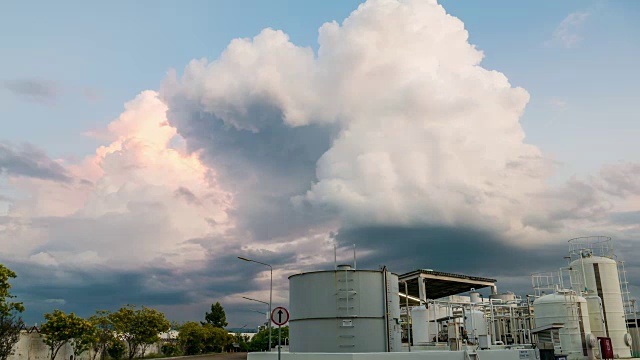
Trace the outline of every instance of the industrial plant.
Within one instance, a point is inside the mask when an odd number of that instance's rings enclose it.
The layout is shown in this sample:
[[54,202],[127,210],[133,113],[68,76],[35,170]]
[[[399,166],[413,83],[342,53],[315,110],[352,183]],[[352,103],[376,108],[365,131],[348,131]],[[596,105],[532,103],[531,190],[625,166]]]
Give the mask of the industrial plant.
[[[499,292],[494,279],[422,269],[399,275],[386,268],[375,270],[357,269],[355,265],[337,265],[331,270],[308,272],[290,276],[290,343],[288,351],[279,355],[284,359],[320,360],[325,359],[382,359],[521,360],[588,360],[638,357],[638,322],[634,301],[630,300],[624,262],[617,259],[611,238],[598,236],[571,239],[565,265],[560,262],[557,271],[532,274],[531,295],[519,296],[510,292]],[[249,360],[276,359],[277,353],[249,353]]]

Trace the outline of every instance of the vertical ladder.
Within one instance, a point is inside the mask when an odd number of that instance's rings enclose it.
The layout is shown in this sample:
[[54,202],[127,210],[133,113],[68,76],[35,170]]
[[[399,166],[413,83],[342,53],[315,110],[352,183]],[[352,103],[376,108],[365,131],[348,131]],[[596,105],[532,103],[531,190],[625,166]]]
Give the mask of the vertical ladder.
[[385,285],[386,297],[387,305],[386,303],[387,319],[387,323],[388,321],[387,327],[389,346],[389,352],[394,352],[393,346],[394,342],[393,340],[394,338],[393,333],[394,335],[393,327],[397,325],[392,321],[390,310],[393,308],[391,299],[393,295],[392,294],[390,282],[387,274],[383,274],[386,279]]
[[339,348],[346,350],[355,347],[355,333],[354,328],[355,324],[353,319],[356,315],[355,308],[356,302],[355,297],[357,293],[355,290],[355,278],[358,276],[349,276],[349,270],[345,270],[336,272],[337,281],[336,284],[336,301],[337,307],[336,316],[340,318],[336,334],[338,338],[337,344]]
[[627,320],[631,314],[632,315],[635,316],[633,308],[634,308],[633,304],[630,298],[630,294],[628,286],[627,275],[623,260],[617,260],[620,287],[623,304],[625,320],[625,326],[628,334],[629,330]]

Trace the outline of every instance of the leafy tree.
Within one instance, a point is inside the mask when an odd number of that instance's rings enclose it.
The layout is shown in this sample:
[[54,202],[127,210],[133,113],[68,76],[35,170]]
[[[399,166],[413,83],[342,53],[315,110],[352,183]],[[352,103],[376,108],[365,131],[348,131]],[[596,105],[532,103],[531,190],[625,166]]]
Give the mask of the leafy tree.
[[125,305],[117,311],[109,314],[108,318],[119,338],[128,344],[128,359],[133,359],[139,352],[141,357],[144,355],[148,346],[159,341],[159,333],[168,331],[171,325],[162,312],[142,306],[140,309],[136,309],[135,305]]
[[122,341],[118,339],[114,338],[109,342],[107,349],[107,352],[110,358],[114,360],[118,360],[122,359],[125,353],[126,348],[126,344]]
[[68,315],[59,310],[54,310],[53,313],[44,314],[46,321],[41,327],[40,332],[43,337],[44,343],[49,346],[50,352],[50,359],[54,360],[60,349],[70,341],[76,356],[85,351],[89,347],[87,337],[91,336],[94,330],[93,325],[88,321],[77,316],[73,312]]
[[208,352],[221,352],[229,345],[234,341],[234,337],[225,330],[221,328],[214,327],[210,324],[206,324],[202,327],[205,329],[205,339],[206,345],[205,350]]
[[233,342],[234,337],[221,328],[217,328],[210,324],[201,325],[194,322],[187,322],[182,327],[178,337],[178,343],[185,355],[194,355],[203,353],[220,352],[224,350],[227,346]]
[[[269,351],[268,340],[268,329],[263,329],[256,334],[252,339],[249,344],[249,351]],[[288,325],[281,328],[282,334],[282,344],[288,343],[289,335],[289,329]],[[278,333],[278,329],[274,328],[272,332],[272,346],[277,346]]]
[[88,350],[93,348],[93,346],[98,340],[98,334],[97,330],[91,322],[83,319],[83,324],[84,330],[82,333],[70,340],[70,344],[72,348],[75,360],[83,353]]
[[172,343],[164,343],[161,348],[161,351],[165,356],[170,357],[180,355],[180,350],[178,346],[176,344]]
[[15,345],[19,340],[20,334],[20,329],[23,324],[22,320],[18,314],[24,312],[24,306],[19,302],[11,302],[10,299],[15,298],[9,291],[11,287],[9,280],[18,276],[15,273],[0,263],[0,360],[6,360],[9,356],[13,354],[13,349]]
[[20,336],[20,330],[23,325],[22,319],[16,316],[0,314],[0,360],[6,360],[9,356],[13,354],[13,350],[15,345],[19,340]]
[[89,319],[95,328],[96,330],[96,335],[92,344],[93,356],[92,360],[95,360],[98,354],[101,354],[101,359],[105,360],[107,353],[107,348],[114,338],[113,331],[113,326],[108,318],[109,312],[104,310],[98,310],[95,315],[91,316]]
[[183,354],[188,355],[195,355],[204,352],[205,346],[205,337],[206,339],[205,329],[200,324],[193,322],[185,322],[182,326],[180,331],[178,335],[178,343],[182,350]]
[[225,328],[228,324],[226,321],[226,315],[224,310],[222,306],[219,302],[215,302],[217,303],[211,305],[211,312],[205,312],[205,323],[210,324],[214,327],[219,328]]

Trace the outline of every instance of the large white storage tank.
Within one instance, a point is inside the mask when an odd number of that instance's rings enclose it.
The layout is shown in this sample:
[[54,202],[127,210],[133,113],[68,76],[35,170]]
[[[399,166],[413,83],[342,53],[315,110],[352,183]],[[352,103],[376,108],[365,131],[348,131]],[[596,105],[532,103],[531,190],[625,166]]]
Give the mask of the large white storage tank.
[[[627,357],[631,356],[631,351],[629,346],[625,342],[625,336],[627,332],[624,309],[618,273],[617,263],[615,260],[605,257],[592,255],[591,251],[583,251],[579,259],[572,261],[570,267],[577,273],[576,278],[585,287],[581,290],[591,293],[595,293],[602,301],[601,305],[604,323],[604,329],[600,326],[594,326],[593,332],[595,336],[606,336],[610,337],[612,342],[615,357]],[[599,307],[590,310],[594,322],[601,321],[598,314],[600,311]]]
[[401,336],[400,313],[397,275],[386,271],[354,270],[347,266],[340,266],[338,270],[310,272],[289,276],[290,286],[290,352],[348,353],[401,351]]
[[543,296],[535,300],[533,304],[535,311],[534,315],[536,326],[539,327],[559,323],[565,326],[559,330],[561,349],[562,354],[567,355],[569,360],[578,360],[587,359],[588,353],[587,334],[591,333],[587,301],[582,297],[577,295],[573,292],[567,291],[563,291]]

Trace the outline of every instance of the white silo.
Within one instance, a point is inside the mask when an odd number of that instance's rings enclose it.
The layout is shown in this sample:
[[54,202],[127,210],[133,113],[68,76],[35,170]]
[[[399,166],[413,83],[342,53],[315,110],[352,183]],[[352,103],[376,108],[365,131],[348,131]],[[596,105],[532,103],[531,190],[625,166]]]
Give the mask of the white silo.
[[290,276],[290,352],[348,353],[401,351],[401,335],[398,279],[397,275],[384,271],[355,270],[343,265],[336,270],[309,272]]
[[479,310],[471,310],[465,314],[464,323],[464,327],[469,337],[475,341],[477,341],[479,337],[489,335],[489,328],[487,325],[487,320],[485,317],[483,312]]
[[438,334],[438,324],[436,320],[447,316],[447,308],[436,304],[430,304],[428,309],[424,305],[411,308],[412,320],[412,335],[415,345],[419,345],[428,343],[435,342]]
[[[602,256],[594,256],[589,249],[584,249],[580,254],[579,258],[571,262],[570,266],[576,273],[576,279],[582,286],[582,290],[589,294],[594,293],[601,299],[602,316],[604,321],[604,329],[596,324],[593,330],[594,336],[607,336],[611,338],[614,354],[618,357],[629,357],[631,353],[630,347],[624,342],[627,332],[624,308],[616,260]],[[599,316],[600,308],[593,299],[594,309],[589,309],[594,322],[601,323]]]
[[587,335],[591,332],[586,299],[577,295],[573,292],[567,291],[561,291],[556,293],[543,296],[535,300],[533,304],[535,311],[534,315],[536,326],[541,327],[554,324],[564,324],[563,328],[559,329],[560,342],[561,346],[561,353],[567,356],[569,360],[580,360],[587,359],[588,353]]

